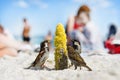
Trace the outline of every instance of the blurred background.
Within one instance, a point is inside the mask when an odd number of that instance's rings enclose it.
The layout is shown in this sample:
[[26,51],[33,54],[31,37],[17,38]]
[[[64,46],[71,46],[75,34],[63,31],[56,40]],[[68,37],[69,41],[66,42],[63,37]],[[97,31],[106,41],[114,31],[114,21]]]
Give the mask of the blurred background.
[[[0,0],[0,13],[1,11],[0,18],[0,24],[1,24],[10,31],[13,35],[18,37],[21,36],[23,28],[23,23],[22,21],[24,17],[28,19],[29,23],[32,27],[30,35],[39,41],[39,37],[45,36],[49,30],[51,30],[53,35],[56,28],[56,24],[60,22],[66,25],[67,20],[69,16],[74,15],[75,15],[79,7],[84,4],[88,5],[91,9],[91,17],[94,22],[98,27],[100,31],[100,34],[104,37],[108,30],[109,25],[113,23],[119,27],[120,25],[119,21],[120,17],[120,15],[119,17],[120,11],[119,0],[81,0]],[[39,42],[31,41],[37,43]]]
[[[81,37],[84,39],[79,39],[82,43],[83,47],[89,47],[90,50],[96,49],[96,47],[100,49],[103,49],[103,47],[110,49],[110,50],[114,48],[112,47],[111,49],[111,45],[113,40],[113,34],[115,37],[115,35],[119,30],[119,26],[120,26],[119,22],[120,16],[119,17],[120,11],[119,0],[72,0],[25,0],[0,0],[0,23],[4,30],[5,32],[6,30],[10,33],[7,33],[16,39],[14,40],[21,41],[25,41],[30,42],[33,44],[38,44],[45,39],[51,40],[53,44],[53,42],[55,30],[58,23],[62,23],[67,31],[72,28],[71,27],[72,22],[74,25],[72,26],[74,29],[67,33],[74,35],[79,35],[76,37],[81,38]],[[76,24],[80,28],[81,24],[83,26],[90,26],[86,28],[86,27],[81,30],[82,29],[76,29]],[[85,10],[85,11],[79,8],[83,6],[83,5],[87,6]],[[5,44],[5,40],[7,40],[8,43],[7,46],[10,42],[8,38],[2,40]],[[10,41],[14,43],[10,43],[12,44],[10,45],[15,44],[14,48],[17,44],[13,42],[15,41]],[[83,34],[86,39],[86,41],[82,36],[83,36]],[[76,30],[80,30],[78,34]],[[80,9],[80,14],[76,14],[79,12]],[[90,22],[93,24],[88,24]],[[74,34],[72,33],[75,31],[76,31]],[[70,17],[73,16],[73,19]],[[88,22],[87,21],[87,19],[89,19]],[[78,23],[78,24],[75,23],[79,22]],[[93,26],[94,24],[94,27],[91,27]],[[87,51],[88,49],[88,48],[86,49]],[[112,53],[114,53],[113,50]],[[88,7],[88,12],[87,10]],[[120,40],[120,39],[116,39],[119,40]],[[118,41],[119,42],[120,44],[120,41]]]

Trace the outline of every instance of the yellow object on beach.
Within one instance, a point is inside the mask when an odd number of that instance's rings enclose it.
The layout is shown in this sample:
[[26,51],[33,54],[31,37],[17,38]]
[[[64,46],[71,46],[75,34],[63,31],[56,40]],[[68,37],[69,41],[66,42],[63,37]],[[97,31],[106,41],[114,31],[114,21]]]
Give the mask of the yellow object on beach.
[[[65,32],[64,27],[61,23],[59,23],[56,28],[55,36],[54,40],[55,50],[55,66],[56,70],[58,70],[62,68],[59,66],[62,66],[58,63],[64,63],[63,67],[62,65],[63,68],[61,69],[67,68],[67,63],[68,65],[67,60],[67,46],[66,45],[67,41]],[[64,54],[66,57],[66,58],[63,62],[59,62],[62,57],[63,56],[59,53],[60,49],[63,49],[64,50]]]

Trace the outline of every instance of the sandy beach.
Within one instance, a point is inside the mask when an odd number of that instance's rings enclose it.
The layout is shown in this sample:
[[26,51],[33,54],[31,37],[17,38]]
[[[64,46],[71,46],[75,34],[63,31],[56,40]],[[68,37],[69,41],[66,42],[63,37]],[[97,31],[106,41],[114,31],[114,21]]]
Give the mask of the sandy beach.
[[[0,0],[0,58],[0,80],[120,80],[120,5],[120,0]],[[74,64],[74,66],[70,67],[71,64]],[[67,59],[69,56],[70,60]],[[81,67],[76,66],[82,66]],[[49,54],[49,59],[48,57]]]
[[79,69],[79,68],[76,70],[74,70],[74,67],[69,68],[71,69],[60,70],[56,71],[57,70],[49,70],[54,68],[54,55],[52,54],[50,54],[50,56],[46,63],[45,64],[49,69],[40,70],[24,69],[26,67],[30,65],[37,55],[37,53],[31,54],[31,55],[24,53],[18,53],[20,54],[16,57],[5,56],[2,58],[0,58],[0,80],[33,80],[119,80],[120,78],[120,55],[110,55],[106,53],[101,55],[83,56],[82,56],[86,62],[92,69],[94,71],[86,71],[88,70],[82,67],[82,70]]

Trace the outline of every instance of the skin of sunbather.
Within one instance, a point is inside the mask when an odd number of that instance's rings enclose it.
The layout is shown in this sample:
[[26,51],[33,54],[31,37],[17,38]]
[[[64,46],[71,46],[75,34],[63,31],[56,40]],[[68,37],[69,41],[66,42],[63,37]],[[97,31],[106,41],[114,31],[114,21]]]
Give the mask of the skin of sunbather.
[[[4,28],[2,27],[2,25],[0,25],[0,57],[3,57],[4,55],[15,56],[17,55],[17,49],[15,48],[15,46],[14,46],[15,44],[11,44],[15,42],[10,39],[9,37],[7,37],[7,35],[4,34]],[[11,43],[11,41],[13,42]],[[17,46],[17,45],[16,46]]]
[[13,57],[17,56],[17,50],[16,50],[12,48],[3,47],[0,45],[1,48],[2,47],[1,49],[0,47],[0,53],[0,57],[2,57],[6,55],[13,56]]

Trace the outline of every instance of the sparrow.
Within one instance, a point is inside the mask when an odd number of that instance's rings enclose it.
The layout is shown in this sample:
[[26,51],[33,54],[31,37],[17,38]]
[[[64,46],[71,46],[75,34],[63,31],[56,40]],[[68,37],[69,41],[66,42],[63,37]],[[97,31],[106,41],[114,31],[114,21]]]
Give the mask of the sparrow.
[[72,46],[75,50],[76,51],[80,54],[81,52],[81,44],[79,40],[75,39],[72,39],[68,34],[67,39],[67,45]]
[[67,47],[68,51],[68,56],[70,60],[72,65],[70,67],[73,65],[75,66],[75,71],[79,65],[80,69],[80,71],[82,66],[85,67],[90,71],[92,71],[92,69],[86,65],[85,61],[83,59],[79,54],[77,51],[75,51],[73,47],[69,46]]
[[49,42],[50,41],[46,40],[42,42],[41,41],[40,48],[41,48],[39,53],[34,62],[27,68],[25,69],[30,69],[32,67],[38,67],[43,68],[45,66],[43,66],[46,60],[48,59],[49,55],[49,49],[48,44],[49,46]]
[[78,52],[80,55],[81,51],[81,44],[79,40],[74,40],[76,39],[72,40],[72,46],[76,52]]
[[68,57],[64,54],[64,49],[62,47],[59,51],[60,55],[61,53],[61,58],[59,60],[60,70],[62,70],[68,67],[67,64],[64,64],[68,62],[67,61]]

